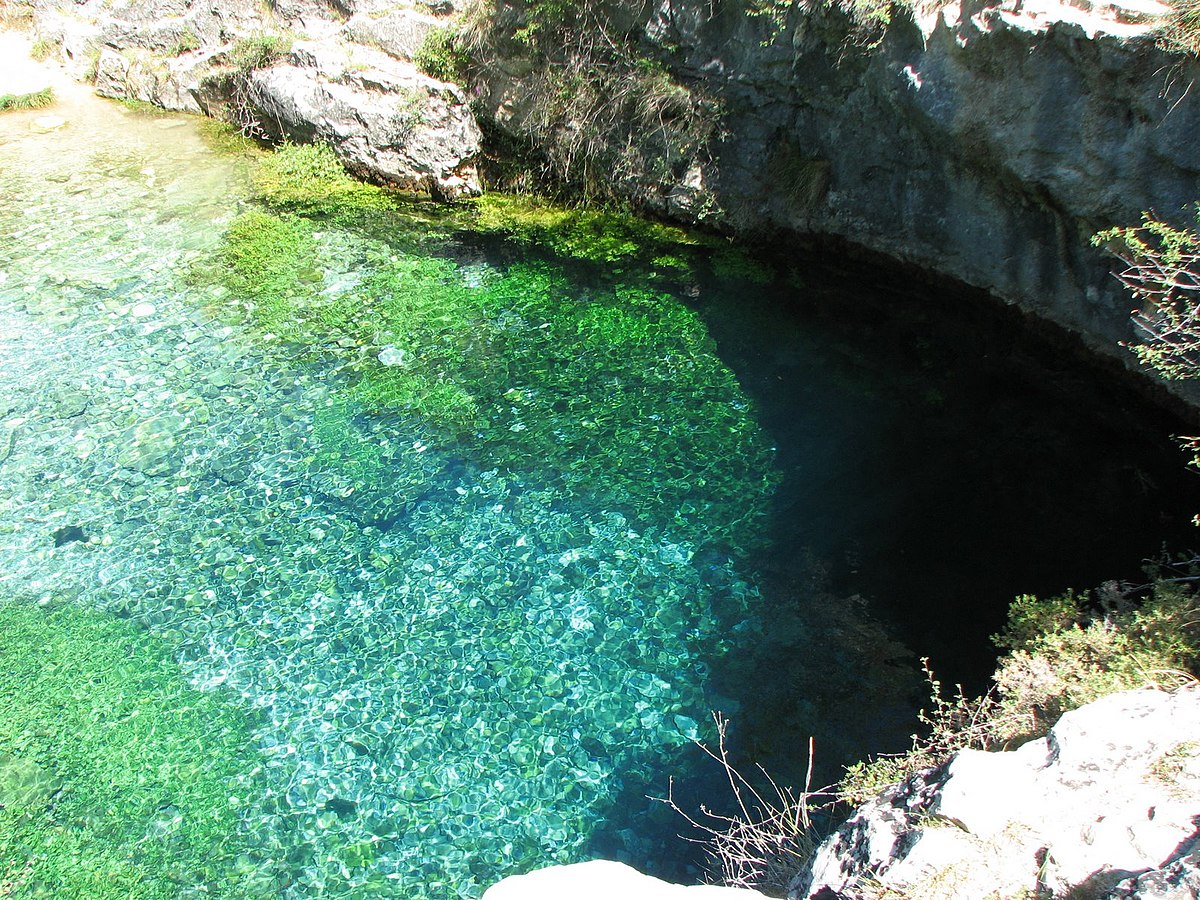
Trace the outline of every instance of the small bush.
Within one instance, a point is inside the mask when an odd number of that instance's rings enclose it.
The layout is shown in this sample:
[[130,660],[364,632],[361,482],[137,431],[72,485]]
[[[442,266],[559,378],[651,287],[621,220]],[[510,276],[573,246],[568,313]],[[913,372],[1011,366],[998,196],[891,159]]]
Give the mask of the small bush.
[[471,57],[461,46],[458,40],[457,31],[451,27],[435,27],[428,32],[414,55],[413,62],[425,74],[442,81],[460,83],[465,82]]
[[291,39],[284,35],[269,33],[258,33],[237,41],[230,52],[230,60],[239,70],[246,71],[268,67],[281,59],[289,53],[291,48]]

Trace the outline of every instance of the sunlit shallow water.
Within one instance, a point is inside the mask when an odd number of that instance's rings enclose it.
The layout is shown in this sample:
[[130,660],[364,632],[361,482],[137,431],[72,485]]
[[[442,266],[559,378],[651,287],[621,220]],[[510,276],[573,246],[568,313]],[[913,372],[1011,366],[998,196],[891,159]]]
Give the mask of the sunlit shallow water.
[[[216,309],[221,298],[185,287],[180,275],[213,248],[243,200],[239,165],[207,154],[188,121],[143,116],[96,107],[55,136],[18,137],[3,145],[5,269],[0,288],[0,367],[4,378],[3,589],[10,598],[90,604],[143,623],[172,643],[197,685],[230,689],[263,714],[259,736],[268,796],[240,798],[256,860],[283,894],[473,896],[505,872],[579,858],[600,820],[619,830],[611,805],[628,785],[659,781],[667,759],[696,736],[709,711],[703,657],[726,643],[712,608],[712,575],[691,564],[710,517],[723,537],[768,497],[770,448],[752,426],[738,384],[703,341],[645,369],[646,385],[619,383],[600,362],[591,411],[576,408],[588,397],[563,396],[553,441],[570,449],[560,472],[544,456],[522,463],[511,440],[495,451],[507,464],[495,467],[407,420],[368,415],[345,394],[344,358],[306,356]],[[317,233],[325,293],[352,293],[368,256],[397,260],[380,242],[333,231]],[[619,402],[661,435],[711,406],[721,434],[681,434],[671,443],[692,448],[681,460],[645,458],[656,441],[637,442],[625,419],[604,422]],[[522,421],[541,383],[514,372],[502,415],[505,434],[541,433],[546,423]],[[625,484],[645,482],[666,461],[662,490],[675,499],[665,514],[638,518]],[[722,601],[750,629],[754,589],[723,556]],[[673,480],[705,477],[705,469],[742,508],[725,519],[702,490],[685,497]],[[506,308],[488,311],[498,332],[527,332],[535,343],[550,325]],[[476,261],[452,276],[470,287],[491,278],[500,294],[523,286]],[[652,855],[633,830],[615,841],[631,855]],[[554,302],[570,303],[570,286],[550,288]]]
[[[959,401],[945,383],[879,373],[846,348],[847,334],[782,317],[768,289],[744,282],[696,298],[529,260],[489,240],[438,241],[437,286],[451,285],[472,323],[432,325],[425,346],[382,332],[366,343],[314,332],[305,347],[237,312],[226,293],[186,275],[211,260],[230,221],[247,208],[246,162],[212,155],[187,119],[142,116],[112,105],[79,101],[63,131],[31,135],[28,115],[0,120],[0,255],[0,588],[9,600],[94,606],[146,626],[167,642],[197,686],[227,692],[256,714],[255,793],[231,788],[247,852],[237,874],[252,895],[474,897],[501,875],[602,852],[644,864],[687,851],[661,843],[677,825],[643,794],[665,794],[668,775],[687,773],[712,708],[747,717],[761,752],[780,755],[823,726],[834,757],[907,733],[902,684],[888,684],[903,653],[833,583],[887,592],[887,539],[906,519],[882,460],[898,419],[945,418]],[[319,226],[312,234],[314,298],[354,301],[383,276],[402,286],[428,276],[411,219],[385,231]],[[442,379],[449,343],[468,341],[453,373],[477,404],[477,424],[439,430],[411,415],[380,413],[363,392],[362,364],[426,365]],[[878,463],[867,500],[849,488],[858,454]],[[1015,576],[1004,589],[1030,590]]]

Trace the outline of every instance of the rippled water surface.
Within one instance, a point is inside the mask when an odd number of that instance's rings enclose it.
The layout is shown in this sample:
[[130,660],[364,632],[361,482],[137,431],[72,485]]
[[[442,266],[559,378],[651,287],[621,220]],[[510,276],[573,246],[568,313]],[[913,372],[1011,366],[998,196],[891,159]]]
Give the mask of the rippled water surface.
[[[503,874],[602,852],[641,861],[674,853],[657,842],[675,827],[643,793],[662,794],[714,709],[793,708],[774,731],[761,709],[756,727],[763,752],[779,753],[804,737],[786,730],[842,703],[862,742],[907,731],[893,695],[876,681],[902,653],[821,572],[870,564],[872,594],[886,592],[887,543],[901,515],[876,466],[870,507],[891,517],[867,533],[862,499],[846,486],[850,436],[878,463],[901,411],[942,421],[959,401],[926,384],[907,408],[873,385],[901,382],[846,363],[843,333],[768,322],[762,347],[745,337],[778,307],[750,281],[700,297],[578,272],[482,239],[438,241],[435,266],[419,254],[420,228],[304,226],[311,261],[297,287],[316,309],[369,297],[421,318],[412,332],[280,334],[248,315],[209,280],[184,277],[212,263],[226,227],[247,208],[247,161],[213,156],[190,121],[79,101],[63,130],[33,135],[27,115],[0,119],[0,587],[9,599],[94,606],[144,625],[167,642],[197,686],[227,692],[256,715],[254,768],[262,768],[264,796],[237,797],[260,891],[287,896],[474,897]],[[420,305],[450,289],[467,325]],[[768,691],[763,661],[795,668]],[[378,384],[410,400],[380,409]],[[446,422],[413,414],[436,405]]]

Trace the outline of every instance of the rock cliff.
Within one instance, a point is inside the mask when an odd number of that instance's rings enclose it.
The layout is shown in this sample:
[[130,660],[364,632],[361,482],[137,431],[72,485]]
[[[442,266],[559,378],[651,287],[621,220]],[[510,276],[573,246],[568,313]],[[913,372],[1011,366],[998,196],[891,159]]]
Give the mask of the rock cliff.
[[[1144,209],[1177,220],[1200,196],[1200,101],[1189,88],[1200,72],[1196,61],[1165,53],[1154,43],[1152,9],[1086,12],[1072,6],[1005,0],[999,3],[964,0],[917,19],[900,15],[865,45],[835,3],[756,4],[686,0],[660,0],[630,27],[643,53],[662,61],[676,86],[712,100],[720,112],[711,140],[664,172],[615,173],[610,189],[654,212],[746,234],[833,235],[980,288],[1083,335],[1096,349],[1118,355],[1117,342],[1131,336],[1128,316],[1132,301],[1110,275],[1110,261],[1088,243],[1092,233],[1114,224],[1138,224]],[[483,114],[505,136],[538,140],[540,110],[527,101],[545,73],[512,41],[480,82]],[[540,128],[542,148],[587,123],[564,121],[558,129]],[[669,134],[647,157],[670,158]]]
[[462,89],[422,74],[411,60],[424,35],[441,21],[430,13],[389,5],[383,16],[373,17],[374,7],[357,11],[297,0],[264,6],[239,0],[153,0],[119,5],[90,0],[81,4],[48,2],[37,8],[37,30],[42,40],[54,42],[76,77],[93,79],[100,95],[147,102],[166,108],[231,118],[244,132],[277,140],[329,142],[349,169],[366,179],[449,199],[481,193],[476,166],[481,136]]

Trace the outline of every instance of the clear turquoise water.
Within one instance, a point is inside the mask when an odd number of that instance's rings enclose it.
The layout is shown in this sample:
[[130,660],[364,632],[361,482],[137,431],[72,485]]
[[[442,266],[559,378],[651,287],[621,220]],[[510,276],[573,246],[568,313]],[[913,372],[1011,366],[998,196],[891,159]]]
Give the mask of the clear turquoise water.
[[[901,648],[867,618],[855,591],[869,594],[902,633],[917,607],[928,621],[956,621],[955,604],[983,589],[968,573],[986,569],[1000,595],[978,618],[986,624],[1011,594],[1043,588],[985,561],[1001,536],[1029,533],[1002,546],[1005,565],[1041,544],[1063,558],[1061,520],[1028,524],[1057,506],[1067,521],[1101,517],[1075,501],[1104,476],[1151,553],[1164,489],[1138,485],[1149,450],[1135,442],[1112,452],[1137,459],[1081,471],[1075,487],[1049,488],[1066,461],[1110,431],[1054,432],[1062,407],[1042,393],[1030,420],[1009,376],[981,380],[978,361],[895,347],[869,302],[862,318],[783,315],[778,288],[731,282],[674,293],[560,265],[483,238],[437,243],[439,290],[450,285],[471,321],[431,325],[422,340],[381,331],[364,344],[314,332],[304,346],[263,331],[216,287],[190,287],[183,274],[211,257],[233,217],[248,208],[245,164],[211,155],[189,121],[77,100],[64,130],[37,136],[24,115],[0,119],[0,589],[8,599],[89,604],[144,624],[171,644],[195,685],[229,691],[256,714],[267,796],[239,798],[255,857],[280,896],[473,897],[502,875],[602,852],[645,863],[689,852],[666,843],[678,826],[643,794],[664,795],[670,773],[706,780],[689,748],[716,708],[747,724],[737,740],[762,757],[784,761],[814,728],[834,761],[908,734]],[[408,219],[395,232],[316,226],[313,303],[366,297],[381,272],[412,285],[417,241]],[[482,418],[454,433],[402,413],[378,414],[355,390],[381,357],[467,389]],[[1025,474],[1034,485],[993,521],[1000,499],[970,507],[974,495],[1011,496]],[[945,511],[955,498],[972,510],[976,532]],[[1042,580],[1112,577],[1088,567]],[[1080,540],[1106,546],[1108,528],[1089,526]],[[923,608],[911,583],[939,584]],[[981,536],[961,554],[951,540],[966,531]],[[1009,442],[1052,462],[1041,472]],[[947,463],[1004,458],[1003,467]],[[801,296],[843,290],[831,280]],[[957,625],[933,635],[952,645]]]
[[[198,686],[229,688],[262,714],[260,737],[271,789],[269,798],[244,798],[260,856],[276,866],[283,895],[475,896],[503,873],[578,858],[626,786],[656,781],[708,718],[704,658],[729,644],[693,554],[710,531],[728,541],[745,521],[763,518],[771,484],[771,449],[750,416],[750,403],[678,299],[654,295],[623,305],[611,288],[577,286],[546,270],[503,269],[473,258],[443,268],[446,279],[483,297],[492,347],[547,370],[535,379],[504,368],[503,402],[478,434],[455,440],[409,416],[369,415],[349,391],[355,353],[376,356],[404,335],[381,335],[379,346],[304,354],[223,308],[219,291],[188,288],[180,275],[211,252],[245,196],[240,166],[208,155],[188,121],[140,116],[114,107],[81,107],[66,130],[10,137],[3,146],[5,263],[0,299],[4,445],[1,585],[12,598],[90,604],[143,623],[172,644]],[[382,240],[331,229],[315,233],[324,297],[363,291],[364,263],[404,265]],[[598,314],[646,318],[620,350],[589,345],[584,323]],[[721,601],[752,631],[755,588],[724,557]],[[630,830],[621,836],[627,855],[650,857],[654,850]],[[666,501],[648,502],[635,491],[653,477]],[[659,319],[695,330],[696,340],[676,341]],[[549,442],[522,460],[522,431]],[[563,333],[581,336],[576,347],[557,347]]]

